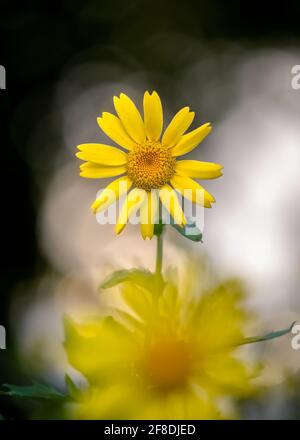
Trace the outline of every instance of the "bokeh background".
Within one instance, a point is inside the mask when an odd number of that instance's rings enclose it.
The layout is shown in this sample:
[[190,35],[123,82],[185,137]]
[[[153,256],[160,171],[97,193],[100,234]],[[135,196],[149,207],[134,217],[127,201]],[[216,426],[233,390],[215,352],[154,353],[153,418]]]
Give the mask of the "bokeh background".
[[[103,300],[95,289],[111,268],[130,267],[137,264],[152,268],[154,261],[154,243],[142,242],[137,227],[129,226],[121,237],[113,237],[113,226],[98,226],[88,207],[99,187],[99,182],[80,179],[74,152],[77,144],[105,140],[96,123],[96,115],[112,109],[112,96],[124,90],[140,104],[144,90],[157,90],[162,97],[166,119],[182,106],[189,105],[197,114],[195,125],[209,120],[215,126],[212,135],[189,157],[222,163],[225,168],[223,180],[209,181],[206,186],[215,195],[217,202],[213,209],[205,213],[204,244],[185,243],[176,232],[168,231],[166,239],[166,264],[175,264],[186,251],[201,258],[218,279],[234,276],[242,279],[249,293],[249,304],[261,317],[257,333],[288,326],[294,320],[300,320],[300,182],[300,91],[291,88],[292,66],[300,64],[299,2],[274,3],[206,0],[173,1],[169,0],[112,0],[108,2],[97,0],[28,1],[21,3],[1,0],[0,27],[0,64],[6,67],[8,89],[0,91],[1,131],[1,217],[2,221],[0,323],[7,328],[7,350],[0,350],[0,383],[27,384],[33,378],[62,388],[65,371],[77,376],[67,365],[62,346],[63,335],[61,319],[65,312],[77,317],[103,310]],[[259,348],[265,363],[264,379],[269,388],[264,397],[245,405],[245,418],[300,418],[299,385],[300,351],[291,350],[291,338],[287,336]],[[30,415],[28,404],[1,396],[0,413],[6,418],[24,418]]]

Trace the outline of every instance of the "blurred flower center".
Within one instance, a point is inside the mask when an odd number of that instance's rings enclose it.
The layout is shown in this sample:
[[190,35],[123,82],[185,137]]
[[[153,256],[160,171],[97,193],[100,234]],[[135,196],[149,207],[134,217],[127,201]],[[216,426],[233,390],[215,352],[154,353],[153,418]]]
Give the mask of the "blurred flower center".
[[143,372],[148,382],[153,386],[163,390],[179,387],[185,384],[191,371],[191,357],[189,347],[185,342],[176,340],[164,339],[156,342],[149,348],[144,359],[143,366]]
[[160,188],[166,184],[173,176],[175,172],[175,165],[176,159],[172,155],[171,150],[165,147],[159,142],[145,141],[145,142],[137,146],[132,150],[128,154],[127,170],[129,178],[131,179],[136,187],[148,190]]

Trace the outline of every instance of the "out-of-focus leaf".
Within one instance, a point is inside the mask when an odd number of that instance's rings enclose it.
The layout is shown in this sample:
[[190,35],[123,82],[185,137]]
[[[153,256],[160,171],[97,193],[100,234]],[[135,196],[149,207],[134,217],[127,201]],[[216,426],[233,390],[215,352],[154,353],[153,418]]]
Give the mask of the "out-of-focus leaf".
[[105,289],[113,287],[123,282],[130,281],[144,288],[149,289],[153,282],[154,278],[154,274],[149,271],[138,269],[132,269],[130,270],[121,270],[114,272],[107,277],[101,284],[99,288]]
[[27,386],[18,386],[10,384],[3,384],[3,387],[8,388],[8,390],[3,392],[3,394],[16,397],[21,397],[37,399],[64,399],[68,397],[61,393],[52,387],[34,382],[33,385]]
[[196,242],[202,242],[202,239],[203,235],[199,228],[197,226],[195,222],[188,219],[187,220],[187,224],[183,227],[179,226],[177,223],[176,225],[172,219],[171,223],[170,223],[172,227],[176,229],[181,235],[190,240]]
[[242,344],[246,344],[260,342],[271,340],[285,335],[291,332],[292,329],[296,321],[292,323],[288,328],[276,331],[271,332],[266,334],[262,336],[260,336],[245,338],[242,343]]
[[70,398],[75,399],[79,398],[81,394],[81,390],[77,386],[72,379],[67,373],[65,376],[65,382],[68,396],[70,396]]

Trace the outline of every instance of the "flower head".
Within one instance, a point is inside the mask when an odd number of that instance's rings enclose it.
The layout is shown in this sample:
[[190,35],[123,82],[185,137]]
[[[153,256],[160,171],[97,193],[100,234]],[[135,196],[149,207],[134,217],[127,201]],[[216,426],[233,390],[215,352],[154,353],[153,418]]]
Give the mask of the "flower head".
[[66,341],[65,346],[70,363],[85,375],[89,382],[89,386],[76,406],[73,415],[80,418],[107,418],[194,419],[221,418],[229,415],[221,412],[218,403],[220,397],[231,398],[245,396],[254,390],[250,380],[254,375],[254,368],[238,358],[237,353],[238,345],[244,342],[244,328],[249,318],[242,305],[243,295],[239,283],[230,281],[211,289],[199,296],[193,295],[187,284],[183,285],[183,291],[174,280],[169,280],[159,294],[153,287],[155,282],[142,281],[142,275],[138,275],[123,284],[121,290],[123,304],[114,309],[114,317],[96,319],[80,324],[68,321],[66,327]]
[[141,231],[143,238],[152,238],[154,231],[154,225],[158,210],[159,200],[169,212],[177,224],[184,225],[187,221],[174,189],[194,203],[198,203],[208,208],[215,201],[214,197],[193,179],[213,179],[222,175],[222,166],[218,164],[191,160],[177,160],[178,157],[192,151],[211,131],[211,123],[206,123],[186,134],[186,132],[192,123],[195,115],[187,106],[181,109],[172,119],[163,134],[163,113],[161,101],[156,91],[151,94],[147,91],[143,98],[144,119],[130,98],[123,93],[118,97],[114,97],[114,106],[118,116],[105,112],[97,120],[100,127],[104,133],[124,150],[109,145],[91,143],[79,145],[77,157],[85,161],[80,167],[80,176],[88,178],[104,178],[125,175],[115,180],[106,187],[96,199],[92,205],[93,212],[97,213],[106,209],[120,197],[128,194],[116,225],[116,234],[120,233],[124,228],[131,214],[139,210],[141,218]]

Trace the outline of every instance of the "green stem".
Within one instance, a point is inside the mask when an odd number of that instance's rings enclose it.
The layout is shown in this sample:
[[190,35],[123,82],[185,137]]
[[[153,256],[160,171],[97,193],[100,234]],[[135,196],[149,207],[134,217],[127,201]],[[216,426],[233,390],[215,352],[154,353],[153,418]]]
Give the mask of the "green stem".
[[156,287],[156,291],[157,293],[156,298],[158,298],[161,294],[163,290],[164,281],[162,273],[163,257],[163,240],[164,226],[161,219],[160,219],[159,223],[155,226],[155,234],[157,239],[156,246],[156,260],[155,271]]
[[158,279],[161,280],[162,278],[162,272],[163,252],[163,228],[157,235],[156,254],[156,265],[155,272]]

